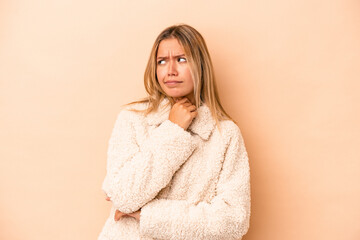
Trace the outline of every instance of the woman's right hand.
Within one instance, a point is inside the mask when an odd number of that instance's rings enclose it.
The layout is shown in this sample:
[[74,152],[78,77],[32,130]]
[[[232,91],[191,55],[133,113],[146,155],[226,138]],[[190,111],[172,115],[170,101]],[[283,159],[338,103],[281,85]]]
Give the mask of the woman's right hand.
[[196,106],[191,103],[188,98],[184,97],[176,102],[172,107],[169,114],[169,120],[183,128],[185,131],[188,128],[192,121],[197,115],[197,111]]

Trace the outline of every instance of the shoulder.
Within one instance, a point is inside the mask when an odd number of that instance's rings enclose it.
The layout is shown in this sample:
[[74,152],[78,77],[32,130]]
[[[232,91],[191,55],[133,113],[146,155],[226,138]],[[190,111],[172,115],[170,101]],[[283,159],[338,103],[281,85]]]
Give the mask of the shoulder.
[[227,142],[233,141],[233,140],[237,141],[238,140],[243,141],[242,133],[241,132],[240,128],[234,121],[230,120],[221,120],[220,123],[219,121],[220,131],[218,130],[223,139]]
[[134,104],[120,106],[121,107],[117,115],[117,121],[125,121],[131,123],[129,122],[139,121],[144,118],[144,113],[140,111],[143,111],[147,109],[148,105],[147,103],[132,103]]

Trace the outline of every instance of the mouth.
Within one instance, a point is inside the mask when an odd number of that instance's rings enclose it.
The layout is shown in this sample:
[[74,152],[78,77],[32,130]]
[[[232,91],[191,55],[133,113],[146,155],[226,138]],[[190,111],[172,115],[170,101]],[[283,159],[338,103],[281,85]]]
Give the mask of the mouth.
[[171,81],[166,81],[165,83],[166,85],[170,85],[170,86],[182,83],[182,81],[175,81],[169,80]]

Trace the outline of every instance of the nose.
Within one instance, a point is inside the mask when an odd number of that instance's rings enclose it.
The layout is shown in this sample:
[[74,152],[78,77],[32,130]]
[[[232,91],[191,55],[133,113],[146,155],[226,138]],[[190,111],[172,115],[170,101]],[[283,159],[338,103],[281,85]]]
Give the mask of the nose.
[[177,74],[177,69],[176,62],[174,60],[170,60],[168,67],[168,76],[176,76]]

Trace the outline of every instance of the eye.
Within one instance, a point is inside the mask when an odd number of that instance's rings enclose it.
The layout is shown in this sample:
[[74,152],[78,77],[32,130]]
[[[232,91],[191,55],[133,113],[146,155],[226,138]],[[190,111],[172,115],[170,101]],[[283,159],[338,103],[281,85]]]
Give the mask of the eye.
[[162,64],[166,61],[164,60],[160,60],[156,63],[161,64]]
[[186,62],[186,58],[182,57],[177,60],[180,62]]

